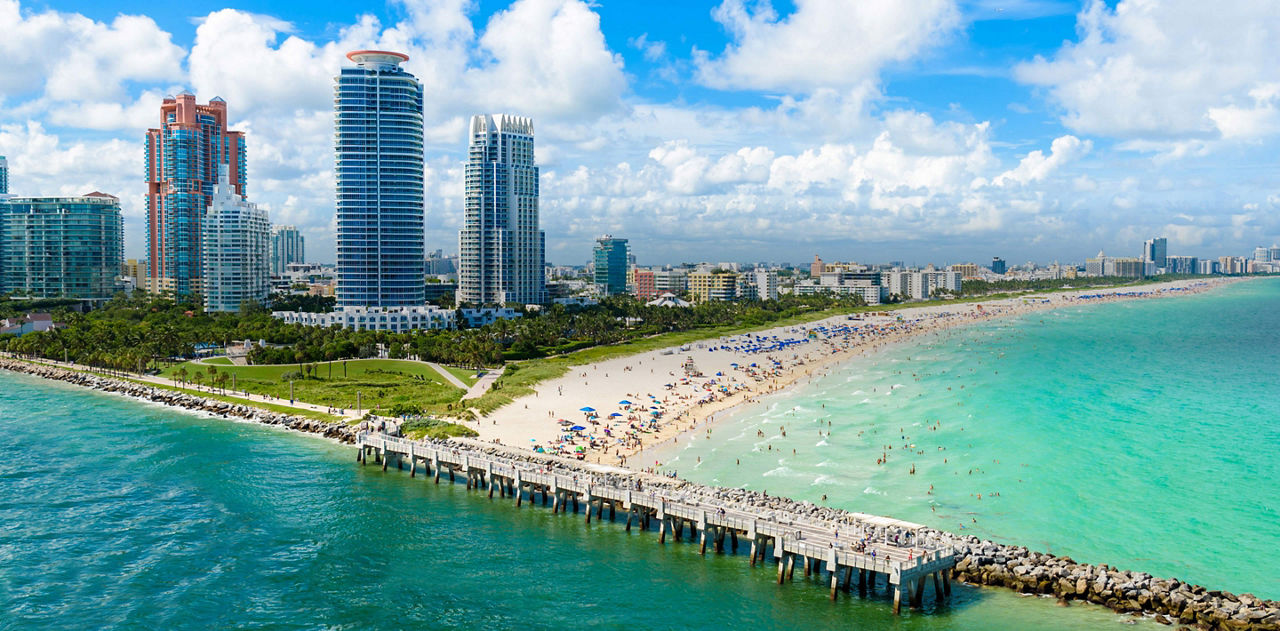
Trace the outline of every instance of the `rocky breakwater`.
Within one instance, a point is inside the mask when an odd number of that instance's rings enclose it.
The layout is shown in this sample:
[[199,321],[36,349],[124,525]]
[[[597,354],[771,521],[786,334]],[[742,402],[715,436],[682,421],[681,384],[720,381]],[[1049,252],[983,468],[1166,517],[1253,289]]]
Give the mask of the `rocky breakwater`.
[[[1091,602],[1124,613],[1152,616],[1158,622],[1212,630],[1280,631],[1280,602],[1215,590],[1173,579],[1161,579],[1145,573],[1120,570],[1108,566],[1077,563],[1072,559],[928,528],[919,531],[920,543],[951,546],[957,553],[958,563],[953,574],[956,579],[975,585],[1006,587],[1021,593],[1056,596],[1063,605],[1072,600]],[[576,461],[468,440],[433,444],[447,449],[461,444],[484,453],[570,475],[592,475],[597,481],[622,488],[633,488],[639,480],[649,489],[660,489],[683,499],[700,497],[743,509],[773,511],[789,520],[819,523],[831,528],[862,525],[864,515],[751,490],[705,486],[680,479],[635,472],[601,472]],[[906,535],[902,529],[889,528],[886,535]]]
[[299,431],[316,434],[344,443],[355,443],[355,428],[342,423],[334,423],[292,415],[277,413],[251,406],[212,399],[105,376],[70,370],[52,366],[11,359],[0,359],[0,369],[18,372],[146,401],[229,418],[233,417],[262,424],[280,426]]
[[1156,621],[1165,624],[1181,624],[1209,630],[1257,630],[1280,631],[1280,602],[1260,599],[1248,594],[1238,595],[1186,583],[1176,579],[1160,579],[1145,573],[1120,570],[1108,566],[1077,563],[1071,559],[971,537],[953,537],[953,546],[963,555],[953,573],[957,579],[980,585],[1003,586],[1023,593],[1057,596],[1061,602],[1080,600],[1098,604],[1122,613],[1154,614]]

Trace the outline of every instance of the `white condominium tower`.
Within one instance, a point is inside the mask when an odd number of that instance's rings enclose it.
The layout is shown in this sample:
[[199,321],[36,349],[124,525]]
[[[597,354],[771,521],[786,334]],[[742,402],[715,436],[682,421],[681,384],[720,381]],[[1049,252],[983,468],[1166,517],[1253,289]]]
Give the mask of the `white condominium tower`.
[[246,301],[265,302],[269,293],[269,263],[270,223],[266,212],[236,193],[228,173],[228,165],[219,165],[219,180],[214,187],[211,202],[202,222],[202,253],[204,298],[207,312],[237,312]]
[[495,114],[472,116],[470,128],[468,160],[465,171],[464,224],[459,237],[459,283],[457,297],[458,303],[485,304],[541,304],[546,302],[544,262],[544,234],[539,228],[539,169],[534,162],[534,129],[530,118]]

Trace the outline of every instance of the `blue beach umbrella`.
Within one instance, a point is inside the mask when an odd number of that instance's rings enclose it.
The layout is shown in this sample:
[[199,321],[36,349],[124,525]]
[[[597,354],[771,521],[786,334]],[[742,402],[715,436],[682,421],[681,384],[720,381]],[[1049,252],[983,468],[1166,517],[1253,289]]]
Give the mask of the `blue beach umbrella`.
[[586,412],[595,412],[595,409],[591,407],[584,407],[579,409],[581,410],[579,411]]
[[619,413],[614,412],[616,413],[612,413],[608,416],[611,418],[620,417],[623,415]]
[[627,405],[632,405],[632,402],[629,401],[624,399],[618,402],[618,405],[629,406]]
[[583,431],[587,428],[584,427],[579,425],[575,425],[575,426],[570,427],[570,431]]

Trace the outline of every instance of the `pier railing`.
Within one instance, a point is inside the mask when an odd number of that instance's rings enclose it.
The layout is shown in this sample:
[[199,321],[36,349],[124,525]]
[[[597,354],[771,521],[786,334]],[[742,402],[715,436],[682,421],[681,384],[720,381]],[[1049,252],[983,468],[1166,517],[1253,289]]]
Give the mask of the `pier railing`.
[[443,468],[452,479],[457,472],[465,477],[469,487],[487,486],[491,497],[495,483],[504,496],[509,492],[520,502],[527,491],[531,502],[535,493],[541,493],[544,505],[549,495],[554,496],[557,509],[571,502],[576,512],[579,500],[586,504],[588,521],[594,504],[602,515],[607,502],[611,516],[618,507],[628,514],[628,529],[634,518],[641,526],[656,518],[662,542],[670,531],[679,539],[687,524],[691,536],[700,532],[704,554],[709,537],[719,551],[727,533],[735,543],[740,534],[751,542],[751,563],[766,559],[765,548],[770,545],[779,564],[779,581],[790,575],[798,558],[804,564],[806,575],[824,562],[832,576],[832,598],[842,570],[848,590],[853,570],[859,570],[861,590],[865,589],[868,574],[873,585],[878,574],[894,589],[895,612],[905,588],[912,604],[919,604],[925,579],[932,577],[939,598],[950,591],[947,573],[957,563],[954,549],[921,536],[922,525],[863,513],[844,513],[854,524],[830,522],[775,508],[753,506],[716,497],[711,487],[694,486],[694,491],[645,484],[643,476],[632,472],[602,472],[577,462],[550,458],[521,460],[471,448],[466,445],[448,446],[367,431],[359,433],[356,440],[362,463],[371,455],[386,468],[392,457],[401,468],[406,458],[413,474],[420,464],[438,480]]

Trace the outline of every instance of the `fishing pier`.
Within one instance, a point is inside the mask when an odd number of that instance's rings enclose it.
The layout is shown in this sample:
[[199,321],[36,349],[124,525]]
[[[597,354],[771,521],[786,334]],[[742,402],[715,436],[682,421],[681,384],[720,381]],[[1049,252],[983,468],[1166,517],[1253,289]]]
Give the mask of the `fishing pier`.
[[828,572],[831,599],[856,587],[862,596],[883,583],[893,594],[893,613],[898,614],[904,601],[911,608],[921,608],[927,583],[931,578],[936,601],[942,604],[950,595],[950,572],[957,561],[955,550],[931,537],[923,525],[861,513],[841,513],[847,518],[838,523],[795,512],[726,499],[722,489],[695,485],[674,489],[662,485],[673,480],[629,471],[518,452],[496,455],[497,446],[416,441],[377,432],[361,432],[356,437],[357,462],[395,468],[432,477],[437,485],[444,474],[451,481],[463,476],[468,488],[522,504],[540,502],[557,513],[576,513],[585,506],[585,521],[604,520],[606,508],[610,522],[625,516],[625,530],[657,528],[659,542],[688,540],[699,545],[700,553],[737,551],[740,541],[749,545],[749,565],[765,567],[767,558],[776,562],[778,584],[791,580],[798,565],[806,578]]

